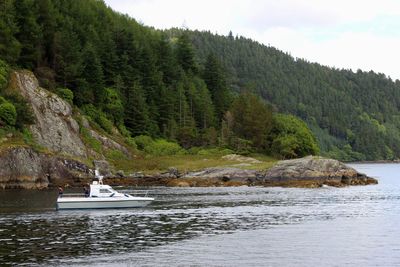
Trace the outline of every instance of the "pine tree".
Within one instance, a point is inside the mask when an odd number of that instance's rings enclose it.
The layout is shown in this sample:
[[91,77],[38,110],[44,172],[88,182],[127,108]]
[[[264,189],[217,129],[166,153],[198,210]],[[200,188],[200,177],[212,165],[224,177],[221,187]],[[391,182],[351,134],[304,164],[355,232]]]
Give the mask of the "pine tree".
[[150,123],[148,110],[145,97],[142,88],[137,82],[128,90],[126,98],[125,111],[124,121],[126,128],[130,131],[133,136],[142,135],[147,135],[151,134],[149,131],[149,125]]
[[33,0],[20,0],[15,2],[15,17],[17,25],[19,30],[16,35],[16,39],[17,38],[21,45],[21,49],[20,56],[18,60],[18,64],[23,67],[30,69],[37,67],[42,55],[41,56],[41,51],[40,46],[42,35],[41,28],[37,22],[38,13],[37,8]]
[[195,59],[195,55],[193,47],[187,34],[183,33],[179,38],[177,44],[177,58],[178,62],[182,68],[186,73],[193,73],[193,74],[197,73],[198,68]]
[[14,0],[2,0],[0,3],[0,57],[9,63],[14,64],[18,60],[20,53],[21,45],[16,36],[19,30],[18,26],[16,22],[16,17],[14,5]]
[[219,122],[222,118],[225,112],[229,107],[231,103],[231,98],[226,82],[223,69],[221,65],[217,59],[213,54],[210,54],[207,59],[205,66],[203,77],[211,94],[211,97],[214,104],[216,115]]

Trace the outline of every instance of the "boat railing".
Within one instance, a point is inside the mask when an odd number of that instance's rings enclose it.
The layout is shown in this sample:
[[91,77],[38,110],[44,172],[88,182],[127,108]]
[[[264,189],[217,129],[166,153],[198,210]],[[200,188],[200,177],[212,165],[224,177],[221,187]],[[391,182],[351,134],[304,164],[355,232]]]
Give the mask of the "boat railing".
[[61,195],[59,196],[64,198],[65,197],[85,197],[85,194],[81,193],[65,193]]
[[149,192],[149,190],[118,190],[118,192],[125,194],[129,194],[135,196],[142,196],[147,197]]

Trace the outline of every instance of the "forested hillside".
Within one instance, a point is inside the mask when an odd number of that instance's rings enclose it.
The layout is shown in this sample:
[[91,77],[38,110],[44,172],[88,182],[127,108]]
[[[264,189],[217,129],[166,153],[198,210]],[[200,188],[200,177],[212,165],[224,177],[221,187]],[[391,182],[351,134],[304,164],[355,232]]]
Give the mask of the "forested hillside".
[[[293,57],[286,53],[243,37],[234,37],[231,32],[228,36],[220,36],[207,32],[187,31],[196,49],[200,62],[204,62],[209,53],[214,53],[223,64],[227,72],[227,77],[230,87],[237,91],[248,89],[261,96],[277,110],[281,112],[297,115],[307,122],[318,139],[323,154],[346,160],[358,160],[391,159],[400,157],[400,115],[399,111],[400,101],[400,84],[398,80],[394,81],[383,74],[369,72],[334,69]],[[171,36],[177,36],[183,32],[178,29],[173,29],[166,32]]]
[[[7,75],[11,69],[25,68],[34,71],[42,86],[65,98],[94,123],[110,134],[118,132],[131,142],[147,140],[144,136],[176,142],[185,149],[196,147],[212,147],[229,148],[239,153],[260,152],[286,158],[298,157],[318,153],[319,149],[309,127],[317,138],[323,154],[344,160],[391,159],[400,157],[400,118],[398,109],[400,85],[381,74],[336,70],[294,58],[274,48],[265,46],[243,37],[219,36],[204,32],[195,32],[184,30],[159,31],[142,25],[127,16],[114,12],[101,1],[23,0],[2,0],[0,7],[0,89],[7,87]],[[2,93],[4,99],[0,101],[0,121],[3,130],[11,126],[24,132],[31,121],[28,108],[19,97]]]

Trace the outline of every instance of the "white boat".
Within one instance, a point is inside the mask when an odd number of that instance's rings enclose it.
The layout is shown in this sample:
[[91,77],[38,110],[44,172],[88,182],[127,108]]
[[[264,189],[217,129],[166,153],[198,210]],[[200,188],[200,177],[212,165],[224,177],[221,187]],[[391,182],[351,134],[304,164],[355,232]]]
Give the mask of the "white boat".
[[144,207],[150,204],[154,199],[146,196],[142,197],[138,196],[133,196],[129,194],[124,193],[120,193],[113,189],[111,186],[103,184],[101,175],[98,177],[100,181],[93,181],[90,185],[90,190],[85,196],[78,194],[62,194],[58,196],[57,203],[57,210],[72,209],[95,209],[118,208],[133,208]]

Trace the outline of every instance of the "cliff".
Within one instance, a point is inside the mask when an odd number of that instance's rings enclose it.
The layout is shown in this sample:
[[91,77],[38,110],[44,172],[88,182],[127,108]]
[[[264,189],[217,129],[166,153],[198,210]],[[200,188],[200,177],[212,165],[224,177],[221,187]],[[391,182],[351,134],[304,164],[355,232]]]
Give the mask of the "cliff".
[[[36,189],[59,185],[81,183],[93,177],[94,172],[90,165],[85,163],[98,159],[102,160],[106,157],[102,153],[114,149],[120,150],[129,158],[129,151],[124,146],[104,135],[95,131],[86,119],[77,112],[74,113],[72,106],[67,102],[57,95],[39,86],[38,81],[32,72],[23,70],[11,73],[9,84],[5,94],[19,94],[25,99],[32,109],[35,123],[29,126],[34,142],[42,149],[34,149],[26,145],[7,144],[7,137],[2,144],[0,155],[0,188],[17,188]],[[91,147],[86,145],[81,135],[81,127],[86,128],[88,135],[102,145],[101,150],[96,152]],[[77,118],[82,121],[81,125],[77,122]]]
[[38,189],[47,188],[50,184],[54,186],[59,185],[72,184],[77,181],[86,179],[93,175],[93,171],[86,165],[78,161],[37,152],[31,148],[23,147],[15,147],[2,151],[0,158],[0,189],[11,188]]
[[84,158],[87,156],[86,149],[79,135],[79,125],[72,116],[72,109],[71,105],[55,94],[39,87],[38,81],[34,75],[28,71],[18,71],[11,74],[10,86],[9,90],[14,90],[21,94],[30,105],[33,111],[35,119],[35,123],[29,127],[36,142],[40,145],[47,148],[52,151],[57,153],[61,153]]

